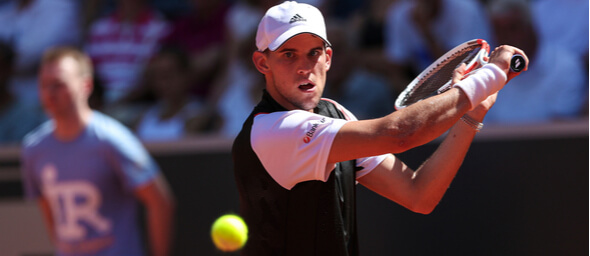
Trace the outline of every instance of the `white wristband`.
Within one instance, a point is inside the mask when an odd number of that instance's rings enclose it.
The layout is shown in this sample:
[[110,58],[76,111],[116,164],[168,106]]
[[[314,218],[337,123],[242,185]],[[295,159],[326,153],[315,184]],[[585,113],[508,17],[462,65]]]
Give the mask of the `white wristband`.
[[488,97],[503,88],[507,81],[507,76],[503,70],[502,70],[494,64],[489,63],[476,70],[466,78],[455,84],[454,87],[459,87],[465,92],[471,103],[471,109],[475,108],[480,103]]

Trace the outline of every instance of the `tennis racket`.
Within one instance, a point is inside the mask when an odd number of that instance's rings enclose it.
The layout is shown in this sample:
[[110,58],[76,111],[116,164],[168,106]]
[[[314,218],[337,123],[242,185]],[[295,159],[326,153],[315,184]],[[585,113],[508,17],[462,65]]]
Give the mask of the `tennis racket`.
[[[440,94],[448,90],[452,87],[452,78],[454,70],[464,62],[466,65],[465,75],[463,78],[467,77],[475,70],[488,63],[484,58],[488,57],[490,48],[487,42],[482,39],[474,39],[461,44],[452,49],[439,58],[418,75],[406,88],[398,97],[395,102],[395,107],[397,110],[402,109],[410,105],[426,98]],[[519,72],[523,70],[525,66],[525,60],[523,56],[517,54],[512,57],[510,67],[512,72]]]

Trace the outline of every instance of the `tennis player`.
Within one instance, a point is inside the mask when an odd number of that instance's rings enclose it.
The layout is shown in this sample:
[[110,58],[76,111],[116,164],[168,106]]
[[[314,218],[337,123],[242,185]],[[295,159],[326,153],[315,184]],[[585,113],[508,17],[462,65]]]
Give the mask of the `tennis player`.
[[[433,211],[454,178],[485,115],[495,101],[497,92],[508,80],[517,75],[508,73],[510,57],[516,53],[524,55],[521,50],[508,46],[501,46],[490,55],[489,64],[483,67],[484,72],[440,95],[432,97],[378,119],[358,121],[353,114],[334,101],[321,98],[334,51],[329,45],[322,13],[313,6],[294,2],[285,2],[269,9],[259,24],[256,39],[257,50],[252,57],[255,67],[264,75],[266,82],[262,98],[245,122],[242,130],[235,140],[232,151],[237,185],[240,196],[240,212],[249,227],[249,240],[242,251],[242,255],[358,255],[355,203],[355,185],[359,183],[377,193],[415,212],[427,214]],[[450,130],[440,147],[416,170],[412,170],[393,155],[424,144]],[[461,79],[464,66],[455,71],[455,83]]]
[[140,222],[138,203],[145,205],[150,255],[169,255],[173,208],[173,199],[167,185],[156,164],[141,144],[128,129],[113,119],[89,107],[88,98],[92,89],[92,66],[89,57],[74,48],[53,48],[46,52],[41,63],[39,89],[41,102],[50,119],[24,138],[22,154],[22,169],[25,192],[28,197],[38,201],[56,250],[56,255],[145,255]]

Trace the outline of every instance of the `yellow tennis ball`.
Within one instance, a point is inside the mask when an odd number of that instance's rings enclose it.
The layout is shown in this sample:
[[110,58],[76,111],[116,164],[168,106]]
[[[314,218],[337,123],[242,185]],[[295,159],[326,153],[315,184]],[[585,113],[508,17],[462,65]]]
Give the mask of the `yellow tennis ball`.
[[226,252],[230,252],[238,250],[242,248],[245,244],[247,240],[248,236],[248,230],[247,226],[241,217],[237,215],[233,214],[227,214],[218,218],[213,224],[211,230],[211,236],[214,243],[216,247],[222,251]]

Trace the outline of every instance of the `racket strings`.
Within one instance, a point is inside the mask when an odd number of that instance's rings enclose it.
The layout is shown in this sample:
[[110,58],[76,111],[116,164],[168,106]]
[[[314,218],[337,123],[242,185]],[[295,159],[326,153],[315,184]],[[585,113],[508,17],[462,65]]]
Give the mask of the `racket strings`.
[[478,54],[482,47],[478,45],[473,45],[463,48],[452,54],[438,64],[418,81],[411,92],[405,95],[402,105],[407,106],[426,98],[438,94],[437,90],[451,80],[455,69],[462,63],[471,63]]

